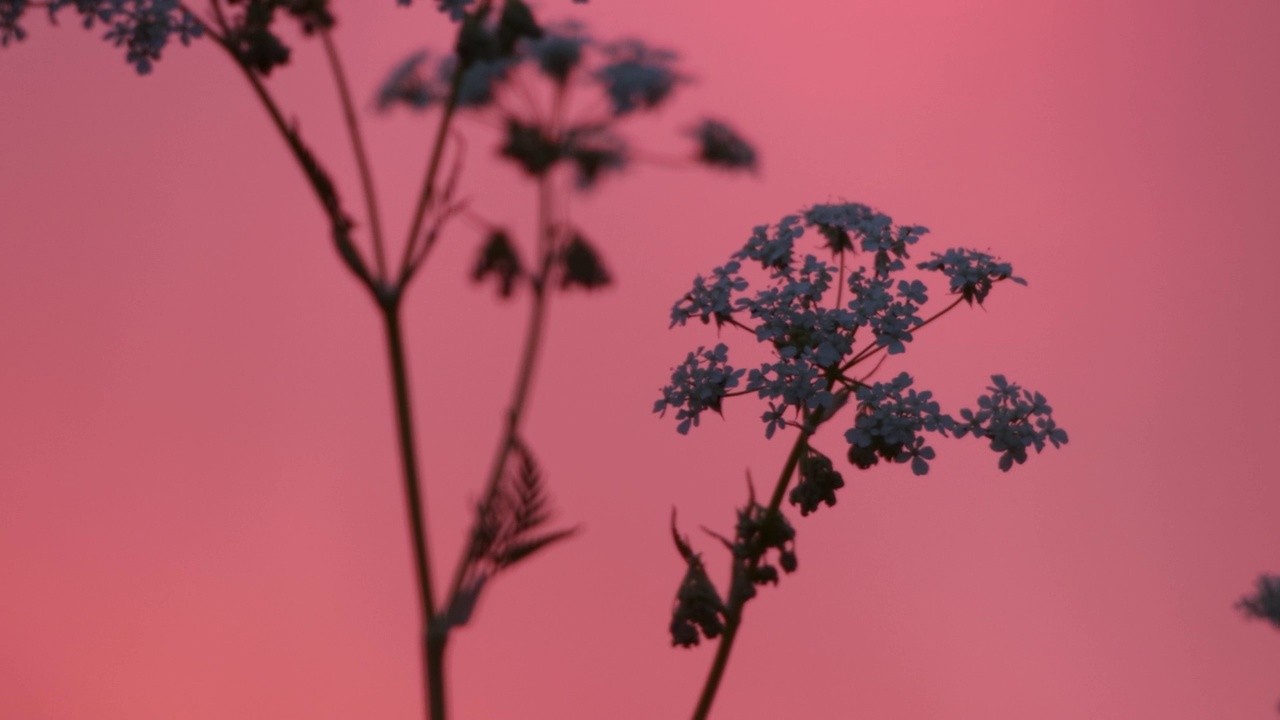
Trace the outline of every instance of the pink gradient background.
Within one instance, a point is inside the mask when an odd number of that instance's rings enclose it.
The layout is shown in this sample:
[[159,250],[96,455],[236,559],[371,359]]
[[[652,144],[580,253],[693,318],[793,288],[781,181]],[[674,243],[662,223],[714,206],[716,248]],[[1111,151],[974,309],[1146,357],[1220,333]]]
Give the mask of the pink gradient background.
[[[1280,488],[1268,453],[1277,440],[1275,200],[1280,189],[1280,6],[1273,2],[1053,1],[595,2],[583,7],[556,0],[545,14],[584,18],[601,37],[633,34],[676,49],[696,78],[659,117],[632,125],[646,147],[683,149],[672,133],[707,111],[731,120],[762,152],[758,179],[645,167],[574,206],[574,217],[604,249],[618,285],[593,297],[557,297],[526,435],[549,474],[562,521],[584,523],[584,535],[500,579],[451,646],[451,704],[458,718],[671,718],[689,714],[713,651],[671,649],[665,626],[681,571],[666,525],[674,503],[686,528],[731,528],[746,469],[773,478],[788,446],[764,441],[756,401],[743,400],[687,438],[648,412],[669,367],[715,334],[702,326],[667,331],[669,304],[762,224],[810,203],[845,197],[934,229],[919,254],[957,244],[993,249],[1030,281],[1029,288],[999,287],[986,308],[947,317],[882,372],[911,371],[952,410],[972,402],[995,371],[1047,394],[1072,442],[1004,475],[978,443],[945,441],[927,479],[897,467],[853,476],[837,507],[797,521],[801,570],[752,604],[714,714],[719,718],[1270,718],[1280,697],[1280,635],[1231,608],[1261,570],[1280,571]],[[380,326],[368,300],[337,262],[310,190],[242,79],[211,43],[169,50],[151,78],[138,79],[116,50],[66,20],[55,30],[33,13],[30,39],[0,55],[0,718],[17,720],[421,717],[417,619]],[[514,349],[526,312],[464,282],[479,237],[457,224],[409,297],[410,352],[438,576],[451,568],[514,375]],[[387,0],[344,1],[337,38],[363,101],[391,65],[422,44],[444,47],[447,27],[424,0],[408,11]],[[305,43],[273,86],[359,210],[353,165],[317,44]],[[434,115],[365,118],[391,237],[402,237]],[[464,181],[479,210],[528,233],[530,187],[477,139]],[[710,538],[694,533],[722,585],[727,564]]]

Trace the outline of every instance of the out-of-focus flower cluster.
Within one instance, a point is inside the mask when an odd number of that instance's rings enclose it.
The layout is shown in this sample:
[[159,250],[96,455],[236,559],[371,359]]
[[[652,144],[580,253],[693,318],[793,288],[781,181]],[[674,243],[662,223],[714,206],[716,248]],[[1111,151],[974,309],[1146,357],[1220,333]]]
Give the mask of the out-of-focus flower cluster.
[[[149,74],[171,37],[176,36],[183,45],[188,45],[192,39],[201,37],[203,31],[197,19],[183,8],[179,0],[50,0],[40,6],[47,9],[50,21],[56,23],[59,12],[69,6],[81,16],[83,26],[88,29],[100,24],[108,28],[103,38],[118,46],[126,47],[126,61],[135,67],[139,74]],[[11,40],[23,41],[28,35],[20,23],[25,12],[33,6],[29,0],[0,0],[0,45],[7,46]]]
[[[438,10],[443,13],[449,15],[452,20],[457,21],[463,20],[469,8],[475,4],[475,0],[434,0]],[[397,0],[397,4],[403,6],[408,6],[412,5],[412,0]],[[573,0],[574,3],[585,4],[588,0]]]
[[[563,163],[574,169],[578,189],[592,189],[605,174],[624,170],[633,160],[633,150],[616,128],[618,119],[660,107],[687,78],[676,69],[677,54],[632,38],[608,42],[592,38],[580,22],[564,22],[542,27],[533,18],[520,0],[508,0],[496,21],[471,17],[462,33],[465,39],[451,54],[437,55],[424,50],[413,53],[392,69],[375,97],[375,106],[386,112],[398,106],[420,111],[446,105],[461,61],[461,75],[454,103],[461,110],[497,113],[507,136],[499,154],[533,177],[542,177]],[[686,133],[696,142],[689,159],[704,165],[735,170],[753,170],[758,162],[754,149],[726,123],[706,118]],[[544,108],[531,107],[526,82],[516,76],[526,67],[549,82],[558,98],[585,91],[602,98],[604,114],[561,118],[551,123]],[[466,14],[469,2],[444,2],[441,9]]]
[[[440,9],[463,22],[453,53],[414,52],[393,68],[373,99],[376,107],[386,113],[398,107],[417,112],[435,109],[488,115],[489,122],[502,128],[503,137],[496,155],[532,179],[545,180],[560,168],[571,174],[577,191],[593,190],[604,177],[623,172],[634,163],[636,154],[618,127],[621,120],[660,107],[687,79],[675,67],[677,56],[672,52],[631,38],[609,43],[590,36],[582,24],[570,21],[543,26],[523,0],[505,0],[498,12],[480,2],[439,0]],[[722,169],[749,170],[756,168],[756,152],[726,123],[707,119],[685,133],[697,142],[688,161]],[[555,263],[561,269],[560,286],[593,289],[607,285],[611,277],[591,244],[575,229],[556,229]],[[524,282],[539,282],[537,273],[521,262],[510,234],[491,231],[473,271],[474,280],[497,277],[500,295],[509,297]],[[539,80],[547,92],[535,92]],[[697,412],[688,416],[696,424]]]
[[228,25],[224,39],[244,66],[265,77],[274,69],[289,64],[291,50],[273,28],[279,10],[297,20],[306,35],[332,28],[336,21],[329,9],[329,0],[227,0],[229,5],[242,7],[241,11],[227,19]]

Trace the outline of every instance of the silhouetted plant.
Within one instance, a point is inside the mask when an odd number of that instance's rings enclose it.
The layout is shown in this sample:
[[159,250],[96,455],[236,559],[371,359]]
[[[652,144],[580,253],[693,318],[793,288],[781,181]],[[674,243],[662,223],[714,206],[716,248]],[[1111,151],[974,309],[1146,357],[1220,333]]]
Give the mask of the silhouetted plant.
[[[929,231],[920,225],[895,225],[890,217],[858,203],[819,204],[770,225],[757,226],[744,246],[708,277],[696,276],[692,288],[671,310],[671,327],[693,320],[739,329],[771,347],[774,359],[748,371],[730,364],[728,345],[722,342],[709,351],[700,346],[675,368],[653,411],[663,414],[673,409],[678,432],[686,435],[708,409],[721,415],[725,399],[755,393],[769,408],[761,415],[767,439],[791,427],[798,433],[766,505],[757,502],[752,486],[732,540],[716,535],[731,554],[730,588],[722,598],[707,574],[701,558],[673,526],[677,548],[688,567],[676,597],[671,626],[672,645],[695,646],[701,636],[720,642],[693,717],[704,718],[709,714],[748,602],[756,595],[756,586],[779,583],[778,565],[785,574],[796,571],[795,531],[780,509],[785,497],[805,515],[834,504],[845,480],[829,458],[811,445],[812,436],[853,401],[852,423],[844,432],[849,463],[862,471],[881,463],[909,463],[914,474],[927,475],[936,453],[924,434],[981,438],[999,455],[998,467],[1005,472],[1028,459],[1027,449],[1066,444],[1068,434],[1056,425],[1046,399],[995,374],[975,409],[961,409],[959,420],[943,413],[929,391],[916,391],[913,378],[904,371],[888,382],[867,382],[886,357],[903,353],[918,331],[963,303],[981,305],[995,284],[1006,281],[1025,285],[1009,265],[986,253],[961,248],[949,249],[915,266],[947,277],[952,303],[925,319],[920,314],[930,291],[921,279],[902,279],[911,248]],[[809,227],[817,230],[833,259],[830,263],[812,254],[798,255],[796,243]],[[752,295],[743,264],[758,265],[766,281]],[[869,257],[869,266],[850,270],[848,258],[860,251]],[[851,371],[878,356],[877,365],[860,377]]]
[[[1280,575],[1274,575],[1262,574],[1257,578],[1254,593],[1244,596],[1237,602],[1236,606],[1247,618],[1264,620],[1280,631]],[[1280,703],[1277,708],[1280,712]]]
[[1256,588],[1253,594],[1242,597],[1236,605],[1248,618],[1265,620],[1280,630],[1280,575],[1275,576],[1263,574],[1256,579]]
[[[545,529],[552,515],[544,475],[520,435],[552,291],[595,290],[608,286],[613,278],[597,246],[555,210],[566,207],[568,190],[589,191],[634,164],[632,149],[618,128],[618,120],[660,107],[687,78],[675,70],[676,54],[634,39],[602,42],[574,21],[544,26],[524,0],[436,0],[435,5],[457,25],[452,53],[414,52],[393,69],[374,97],[377,110],[437,111],[438,123],[399,260],[390,262],[360,123],[332,33],[338,23],[329,0],[210,0],[203,15],[178,0],[0,0],[0,45],[26,38],[25,13],[39,8],[55,23],[64,10],[76,13],[86,28],[107,27],[105,39],[126,48],[125,60],[140,74],[150,74],[173,36],[185,45],[201,36],[212,39],[239,68],[304,173],[328,222],[331,239],[343,263],[370,295],[382,318],[391,369],[394,407],[421,616],[427,714],[434,720],[446,718],[445,652],[452,630],[471,621],[483,591],[498,574],[575,532]],[[416,448],[401,316],[404,294],[450,221],[461,216],[482,228],[484,239],[470,274],[476,283],[494,277],[502,299],[528,294],[531,311],[500,439],[476,507],[471,530],[445,596],[436,598]],[[359,247],[353,234],[357,227],[340,196],[336,183],[271,93],[265,81],[292,60],[292,50],[277,32],[281,17],[298,23],[306,37],[318,37],[337,88],[363,194],[368,247]],[[512,163],[537,185],[537,215],[533,237],[523,252],[511,231],[488,221],[457,190],[466,144],[453,126],[460,112],[491,116],[506,133],[496,156]],[[707,119],[689,133],[695,142],[688,163],[735,170],[755,169],[756,152],[722,121]],[[604,109],[591,116],[573,116],[568,109],[568,96],[582,92],[599,93]],[[523,88],[530,72],[551,86],[551,107],[542,107]],[[455,149],[447,174],[444,159],[450,142]]]

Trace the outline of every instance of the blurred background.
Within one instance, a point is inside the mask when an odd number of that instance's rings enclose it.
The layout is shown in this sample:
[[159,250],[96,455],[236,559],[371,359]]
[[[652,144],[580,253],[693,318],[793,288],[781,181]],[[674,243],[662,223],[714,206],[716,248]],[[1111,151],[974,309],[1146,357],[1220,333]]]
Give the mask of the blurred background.
[[[562,524],[582,523],[583,533],[498,579],[450,648],[451,705],[457,718],[674,718],[690,714],[714,648],[672,649],[666,625],[683,570],[667,526],[673,505],[723,588],[729,559],[698,525],[731,534],[748,469],[758,479],[777,477],[791,440],[764,440],[760,401],[741,397],[685,438],[649,410],[685,352],[717,341],[713,327],[667,328],[671,304],[761,225],[817,202],[855,200],[931,230],[912,257],[959,244],[1007,258],[1030,286],[999,285],[984,308],[952,312],[881,369],[883,378],[907,369],[951,411],[973,403],[996,372],[1046,395],[1071,442],[1005,474],[980,442],[942,440],[927,478],[899,466],[847,471],[838,505],[796,521],[800,569],[751,603],[713,715],[719,718],[1272,718],[1280,696],[1280,634],[1232,609],[1261,571],[1280,572],[1279,485],[1267,450],[1280,430],[1274,201],[1280,186],[1279,6],[1272,2],[934,0],[701,3],[548,0],[535,6],[542,19],[578,18],[604,40],[632,36],[678,51],[691,82],[657,113],[626,122],[636,146],[666,158],[694,151],[681,131],[706,114],[725,119],[757,146],[762,166],[755,177],[645,164],[573,201],[573,219],[601,250],[617,284],[603,292],[556,295],[525,437],[548,476]],[[32,10],[26,40],[0,53],[0,718],[43,720],[422,717],[417,614],[381,327],[370,301],[339,263],[311,190],[237,70],[210,41],[169,48],[151,76],[139,78],[115,49],[66,13],[57,29]],[[437,577],[451,571],[498,434],[526,310],[466,281],[483,235],[454,223],[407,299],[409,351]],[[431,4],[336,0],[337,39],[362,108],[389,237],[403,237],[438,114],[372,113],[374,93],[391,67],[418,48],[447,49],[452,28]],[[319,43],[297,38],[293,63],[269,83],[359,213],[355,168]],[[530,241],[533,186],[495,157],[497,138],[485,124],[463,121],[472,138],[461,188],[477,210]],[[818,443],[839,459],[843,433],[832,427]]]

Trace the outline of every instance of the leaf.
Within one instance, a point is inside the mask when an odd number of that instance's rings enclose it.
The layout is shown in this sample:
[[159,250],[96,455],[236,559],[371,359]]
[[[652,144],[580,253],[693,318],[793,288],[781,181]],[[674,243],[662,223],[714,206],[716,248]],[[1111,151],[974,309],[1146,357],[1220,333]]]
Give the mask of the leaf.
[[534,553],[554,543],[569,537],[577,533],[578,527],[553,532],[518,542],[504,549],[499,555],[494,558],[498,568],[507,568],[530,556]]
[[690,561],[694,554],[689,544],[688,540],[680,535],[677,526],[677,509],[673,507],[671,519],[671,528],[674,541],[679,553],[686,561]]
[[491,274],[498,278],[500,296],[504,298],[510,297],[514,289],[516,281],[525,274],[519,258],[509,236],[504,230],[494,229],[489,235],[472,272],[472,282],[481,282]]
[[515,473],[508,476],[508,499],[512,508],[512,524],[514,533],[519,534],[538,527],[550,519],[549,505],[542,482],[542,475],[531,454],[523,444],[517,442],[512,452],[518,458]]
[[498,569],[507,567],[539,550],[576,532],[577,527],[531,537],[532,532],[546,524],[551,518],[550,505],[541,472],[528,448],[518,439],[513,442],[509,458],[509,466],[489,506],[496,529],[495,537],[487,552],[487,559]]
[[560,260],[563,270],[561,286],[564,290],[575,285],[591,290],[611,284],[612,280],[595,250],[582,235],[575,233],[569,243],[560,254]]

